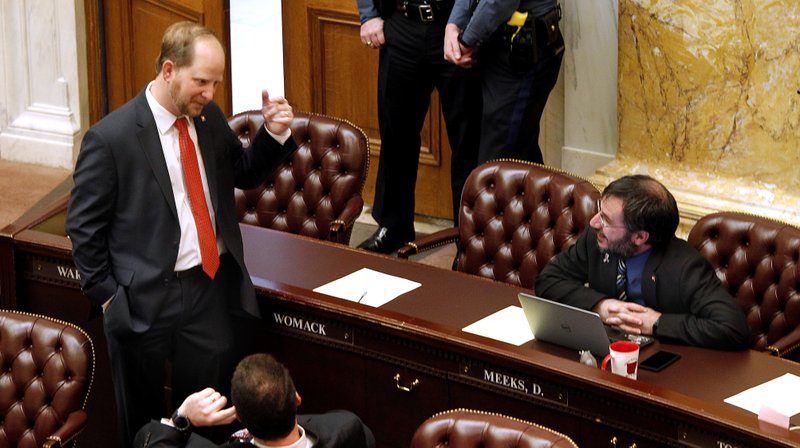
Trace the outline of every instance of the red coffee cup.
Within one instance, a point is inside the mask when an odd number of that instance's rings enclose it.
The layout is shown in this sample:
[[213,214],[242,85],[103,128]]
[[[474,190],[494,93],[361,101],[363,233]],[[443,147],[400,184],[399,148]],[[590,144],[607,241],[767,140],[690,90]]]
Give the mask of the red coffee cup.
[[606,369],[607,364],[611,361],[611,371],[615,374],[633,379],[637,378],[639,352],[640,346],[634,342],[626,341],[617,341],[610,344],[609,349],[610,353],[604,358],[601,365],[601,369]]

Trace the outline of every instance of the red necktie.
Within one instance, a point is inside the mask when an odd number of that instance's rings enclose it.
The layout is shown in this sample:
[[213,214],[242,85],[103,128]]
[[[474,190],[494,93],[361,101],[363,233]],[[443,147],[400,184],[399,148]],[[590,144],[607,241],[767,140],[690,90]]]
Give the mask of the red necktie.
[[213,280],[219,266],[219,257],[215,234],[210,220],[210,216],[204,192],[195,147],[189,135],[186,119],[180,118],[175,121],[175,126],[179,131],[180,155],[185,178],[188,196],[198,235],[202,260],[203,270]]

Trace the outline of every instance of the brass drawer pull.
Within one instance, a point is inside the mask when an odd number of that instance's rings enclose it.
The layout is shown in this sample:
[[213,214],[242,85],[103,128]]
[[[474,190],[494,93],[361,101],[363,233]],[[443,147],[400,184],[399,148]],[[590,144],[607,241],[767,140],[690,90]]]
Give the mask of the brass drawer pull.
[[401,385],[400,382],[401,376],[398,372],[394,377],[396,384],[397,389],[398,389],[405,392],[411,392],[415,387],[419,385],[420,381],[417,379],[413,380],[410,385],[406,386]]

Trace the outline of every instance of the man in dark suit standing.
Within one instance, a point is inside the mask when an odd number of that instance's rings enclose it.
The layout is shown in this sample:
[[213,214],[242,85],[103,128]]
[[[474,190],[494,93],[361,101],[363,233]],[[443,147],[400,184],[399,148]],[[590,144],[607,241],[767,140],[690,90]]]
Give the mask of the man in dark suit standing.
[[173,407],[192,392],[210,386],[223,391],[235,363],[230,354],[234,346],[231,313],[259,315],[254,289],[244,264],[242,242],[234,207],[234,187],[245,189],[257,186],[297,147],[291,136],[292,109],[284,98],[270,98],[266,91],[262,92],[264,127],[258,132],[250,148],[245,151],[228,126],[224,114],[211,99],[225,72],[225,52],[212,31],[190,21],[172,24],[164,34],[156,68],[157,76],[140,94],[89,129],[83,140],[74,175],[74,185],[68,209],[67,230],[73,245],[73,256],[81,275],[81,287],[94,306],[102,308],[111,361],[119,421],[120,443],[128,447],[135,431],[152,418],[165,414],[164,391],[166,369],[171,369]]
[[[297,409],[301,401],[288,370],[271,356],[266,354],[254,354],[243,359],[236,368],[231,383],[233,407],[225,408],[228,399],[213,389],[206,389],[191,395],[182,403],[178,410],[181,417],[151,421],[138,432],[133,447],[138,448],[175,447],[244,447],[263,446],[331,448],[374,448],[375,440],[371,430],[354,414],[348,411],[340,410],[314,415],[297,415]],[[198,426],[223,425],[233,422],[237,418],[248,428],[237,433],[227,445],[217,445],[193,433],[193,428]]]
[[378,106],[381,146],[372,214],[378,224],[378,229],[357,247],[373,252],[391,253],[415,238],[415,193],[423,127],[434,88],[438,92],[452,155],[450,170],[453,214],[454,222],[458,223],[462,189],[468,176],[477,165],[481,112],[480,81],[475,71],[455,66],[444,60],[443,49],[445,26],[453,5],[453,0],[357,0],[361,22],[360,39],[368,48],[380,50],[378,72]]

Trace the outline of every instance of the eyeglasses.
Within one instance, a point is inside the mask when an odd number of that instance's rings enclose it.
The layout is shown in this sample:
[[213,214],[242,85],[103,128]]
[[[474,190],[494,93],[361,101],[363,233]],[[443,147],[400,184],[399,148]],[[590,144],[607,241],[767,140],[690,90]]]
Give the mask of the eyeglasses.
[[604,228],[626,228],[626,226],[624,225],[612,225],[607,223],[603,217],[603,215],[601,207],[601,202],[598,198],[596,205],[597,206],[597,210],[601,225]]

